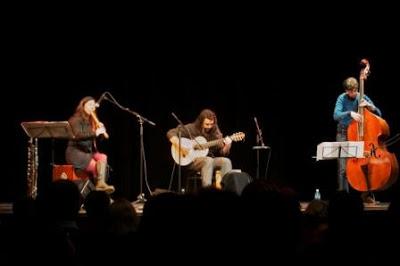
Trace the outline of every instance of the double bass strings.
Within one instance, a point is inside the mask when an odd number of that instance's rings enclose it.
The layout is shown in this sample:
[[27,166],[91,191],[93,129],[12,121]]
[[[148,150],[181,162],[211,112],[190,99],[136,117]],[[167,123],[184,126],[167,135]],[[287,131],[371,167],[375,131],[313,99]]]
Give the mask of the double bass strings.
[[400,140],[400,133],[397,133],[397,134],[386,141],[384,143],[385,146],[390,146],[394,144]]

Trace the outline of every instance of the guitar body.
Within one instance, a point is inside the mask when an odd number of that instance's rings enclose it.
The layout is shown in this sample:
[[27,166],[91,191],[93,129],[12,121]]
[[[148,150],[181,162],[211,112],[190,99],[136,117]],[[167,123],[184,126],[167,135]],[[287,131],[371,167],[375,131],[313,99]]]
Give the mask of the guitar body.
[[195,149],[194,147],[199,144],[206,144],[207,140],[203,137],[202,136],[198,136],[193,140],[186,138],[181,138],[181,144],[182,148],[189,150],[188,154],[185,156],[182,155],[179,163],[179,149],[176,149],[175,146],[171,146],[171,153],[173,158],[176,163],[182,165],[180,166],[185,166],[191,163],[194,159],[207,156],[209,150],[208,148],[200,149]]
[[[223,145],[225,139],[219,139],[208,141],[202,136],[196,136],[193,140],[186,138],[181,138],[180,143],[181,141],[181,148],[188,151],[186,155],[179,151],[179,148],[173,145],[171,147],[171,153],[173,158],[176,163],[182,166],[185,166],[191,163],[194,159],[207,156],[210,147],[218,145]],[[245,138],[245,134],[243,132],[239,132],[231,135],[228,137],[234,142],[243,140]]]

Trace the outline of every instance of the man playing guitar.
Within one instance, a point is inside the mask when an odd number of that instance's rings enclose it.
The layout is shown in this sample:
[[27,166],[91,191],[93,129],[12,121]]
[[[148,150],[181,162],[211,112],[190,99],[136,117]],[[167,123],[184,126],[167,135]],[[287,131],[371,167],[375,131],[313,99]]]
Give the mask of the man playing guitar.
[[[203,109],[194,122],[171,129],[167,133],[167,137],[172,144],[171,151],[173,159],[179,164],[184,165],[188,165],[189,170],[200,171],[202,180],[202,187],[211,186],[213,174],[215,170],[221,170],[221,177],[232,170],[232,164],[230,159],[224,156],[229,154],[232,142],[244,139],[244,133],[236,133],[230,136],[224,137],[218,126],[216,113],[209,109]],[[181,135],[181,139],[179,142],[178,134],[179,130]]]

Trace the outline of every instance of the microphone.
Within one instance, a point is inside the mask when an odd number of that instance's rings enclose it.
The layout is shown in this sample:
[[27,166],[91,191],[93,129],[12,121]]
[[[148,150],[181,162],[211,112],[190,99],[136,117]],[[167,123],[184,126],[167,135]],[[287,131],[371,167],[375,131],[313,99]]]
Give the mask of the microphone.
[[259,127],[258,122],[256,117],[254,117],[254,120],[256,125],[257,133],[257,137],[258,141],[256,142],[260,141],[261,142],[261,146],[265,146],[263,142],[262,133]]
[[97,107],[99,107],[101,102],[106,98],[107,91],[106,93],[105,91],[96,102],[95,105]]
[[174,112],[171,113],[173,117],[177,120],[179,124],[183,125],[182,121],[178,118]]

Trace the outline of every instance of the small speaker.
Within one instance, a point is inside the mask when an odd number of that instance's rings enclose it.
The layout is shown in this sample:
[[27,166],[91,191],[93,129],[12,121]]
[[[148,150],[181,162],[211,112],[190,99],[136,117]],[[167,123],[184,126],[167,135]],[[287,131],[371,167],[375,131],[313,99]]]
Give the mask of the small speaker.
[[222,178],[221,186],[224,191],[229,191],[234,192],[240,196],[242,192],[245,187],[250,183],[252,179],[250,175],[248,173],[244,172],[231,171],[224,175]]

